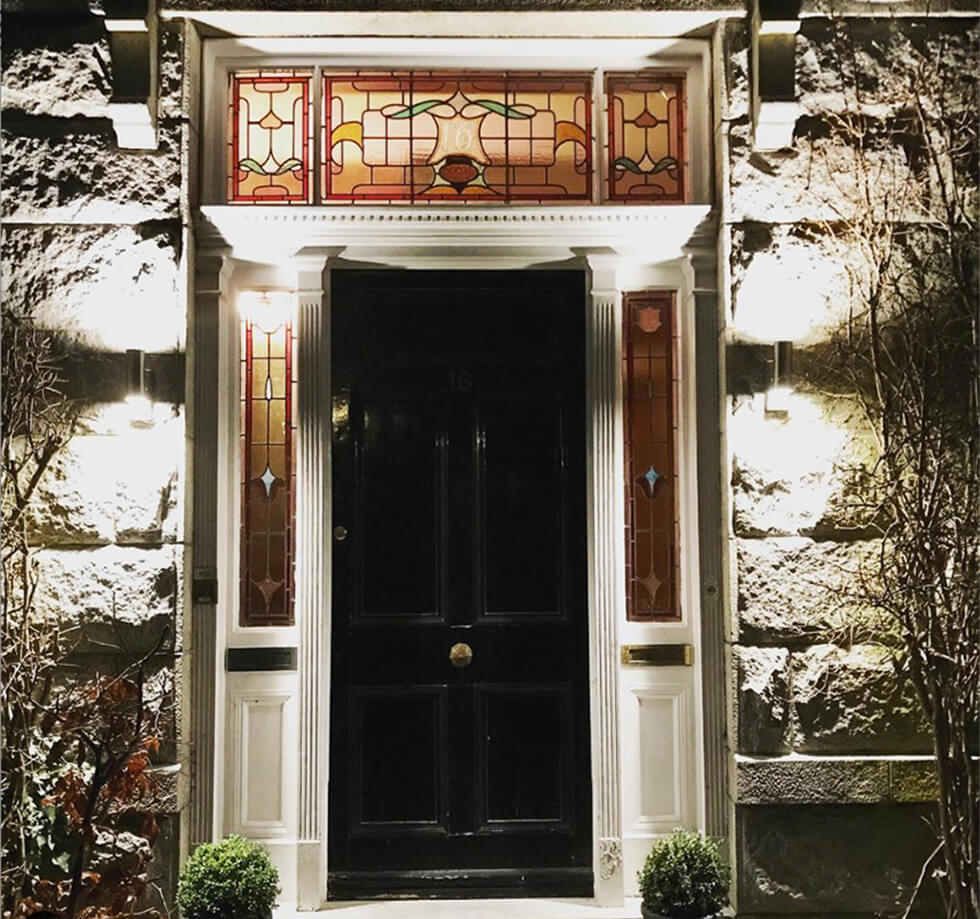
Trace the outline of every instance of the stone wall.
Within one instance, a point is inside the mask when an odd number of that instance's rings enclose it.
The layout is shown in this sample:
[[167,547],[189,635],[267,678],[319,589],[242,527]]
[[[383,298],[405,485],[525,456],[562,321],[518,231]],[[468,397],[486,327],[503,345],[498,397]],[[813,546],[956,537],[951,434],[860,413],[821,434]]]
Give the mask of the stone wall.
[[[38,548],[40,606],[69,612],[85,624],[81,654],[108,667],[106,645],[125,646],[131,653],[148,649],[166,634],[156,673],[178,693],[183,605],[185,450],[184,355],[186,316],[183,273],[182,152],[186,127],[182,114],[181,25],[162,25],[158,49],[161,62],[159,148],[142,153],[118,150],[108,112],[112,63],[100,4],[68,1],[31,4],[4,1],[2,80],[3,132],[2,252],[4,309],[32,316],[40,327],[59,331],[68,391],[82,411],[77,432],[44,481],[30,519],[31,539]],[[142,349],[154,377],[155,402],[150,413],[135,414],[126,402],[125,349]],[[167,793],[153,805],[171,819],[180,806],[177,699],[159,764]],[[165,887],[172,887],[176,862],[176,820],[166,819],[158,846],[157,872]]]
[[[934,842],[927,824],[935,794],[928,730],[908,681],[898,679],[888,656],[868,639],[871,611],[860,601],[858,571],[867,570],[880,548],[872,530],[851,527],[845,513],[850,467],[872,455],[866,424],[852,400],[828,394],[809,356],[819,350],[849,306],[849,290],[840,247],[826,226],[854,205],[847,191],[851,151],[834,140],[822,119],[843,105],[832,29],[825,18],[803,19],[796,45],[796,86],[802,110],[791,149],[772,154],[753,151],[749,99],[749,35],[745,23],[730,21],[725,30],[727,171],[724,212],[730,286],[728,436],[731,479],[732,552],[736,579],[732,615],[735,847],[739,915],[870,913],[900,908]],[[869,110],[885,116],[889,102],[888,69],[916,22],[851,21]],[[799,376],[786,413],[767,413],[763,393],[774,340],[793,339]],[[976,21],[945,20],[951,53],[975,61]],[[899,169],[906,168],[903,150],[885,147],[875,153]],[[918,906],[930,909],[931,884]]]
[[[846,152],[828,144],[816,110],[834,101],[836,82],[826,20],[805,19],[797,43],[797,84],[804,109],[791,154],[764,155],[753,152],[749,107],[749,38],[744,20],[729,20],[724,32],[727,163],[722,205],[731,294],[728,419],[733,549],[737,586],[731,633],[735,713],[735,853],[739,915],[867,913],[896,906],[896,893],[913,882],[931,839],[924,820],[934,791],[927,732],[908,686],[895,680],[889,662],[861,634],[867,612],[849,593],[856,569],[878,549],[871,533],[851,530],[841,512],[847,483],[841,467],[868,453],[864,424],[851,405],[802,386],[785,417],[766,416],[762,396],[741,383],[749,350],[760,342],[793,337],[802,353],[823,343],[848,297],[839,251],[819,226],[841,202],[827,191],[846,173]],[[69,387],[84,405],[79,431],[49,477],[31,521],[42,571],[42,603],[78,612],[94,641],[121,637],[137,648],[167,627],[175,639],[163,669],[181,671],[186,485],[184,368],[189,102],[184,93],[181,20],[160,23],[159,146],[151,152],[119,151],[108,112],[112,65],[99,0],[4,0],[2,257],[4,304],[67,336]],[[130,347],[146,350],[159,393],[151,424],[134,422],[124,401],[122,353]],[[171,0],[171,8],[353,8],[352,3]],[[870,89],[895,48],[881,41],[881,21],[856,33],[865,50]],[[733,9],[739,3],[691,1],[612,4],[636,8]],[[597,9],[602,0],[508,3],[506,8]],[[498,3],[405,3],[386,4],[399,9],[501,8]],[[958,20],[959,52],[973,60],[964,32],[974,23]],[[181,806],[177,790],[162,805],[171,814]]]

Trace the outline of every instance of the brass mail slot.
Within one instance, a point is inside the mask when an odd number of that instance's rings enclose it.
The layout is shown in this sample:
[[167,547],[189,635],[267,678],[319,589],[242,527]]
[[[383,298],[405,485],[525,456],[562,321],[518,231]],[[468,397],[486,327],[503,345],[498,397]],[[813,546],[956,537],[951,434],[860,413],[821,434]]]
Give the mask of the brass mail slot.
[[691,644],[669,643],[671,644],[624,645],[621,649],[621,659],[623,664],[639,666],[691,666],[693,661],[693,648]]

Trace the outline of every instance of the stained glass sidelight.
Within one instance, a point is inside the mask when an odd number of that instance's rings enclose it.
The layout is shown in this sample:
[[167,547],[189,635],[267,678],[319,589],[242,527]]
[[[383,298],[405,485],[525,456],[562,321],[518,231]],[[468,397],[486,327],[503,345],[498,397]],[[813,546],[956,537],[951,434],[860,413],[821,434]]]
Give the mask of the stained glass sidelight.
[[241,448],[242,464],[241,517],[241,579],[240,624],[244,626],[292,625],[293,621],[293,575],[295,472],[293,407],[295,391],[292,321],[286,310],[271,308],[267,301],[242,321],[241,400]]
[[677,341],[674,318],[674,294],[666,291],[626,294],[623,311],[623,369],[626,504],[627,616],[634,621],[675,620],[680,618],[678,583],[679,578],[677,500],[677,475],[675,458],[677,403]]
[[606,85],[609,143],[608,152],[608,200],[648,203],[681,202],[685,201],[685,85],[683,76],[639,72],[632,74],[607,74]]
[[414,72],[328,74],[324,76],[322,194],[324,201],[394,201],[472,203],[591,199],[591,76],[579,74],[533,73],[503,74]]
[[312,76],[309,71],[287,70],[263,70],[232,73],[230,90],[230,127],[228,171],[228,201],[236,203],[306,204],[312,202],[311,159],[312,141],[311,96]]

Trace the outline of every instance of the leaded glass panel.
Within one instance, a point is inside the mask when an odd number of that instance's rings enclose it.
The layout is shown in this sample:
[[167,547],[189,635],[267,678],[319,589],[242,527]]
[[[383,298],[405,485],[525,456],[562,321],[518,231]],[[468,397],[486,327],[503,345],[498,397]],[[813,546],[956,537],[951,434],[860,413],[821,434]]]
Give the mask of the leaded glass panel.
[[592,196],[591,79],[588,75],[544,73],[499,74],[415,72],[407,73],[376,73],[326,74],[324,78],[322,197],[324,201],[430,202],[475,203],[519,201],[590,201]]
[[680,619],[678,584],[679,580],[677,493],[677,473],[675,456],[677,405],[677,345],[673,292],[653,291],[626,295],[623,312],[623,371],[626,505],[627,617],[635,621]]
[[[258,307],[242,320],[241,401],[240,429],[242,466],[241,509],[241,565],[240,624],[246,626],[293,624],[293,581],[295,494],[294,414],[295,392],[292,321],[287,310],[259,297]],[[282,300],[289,295],[276,295]]]
[[230,124],[228,174],[228,201],[236,203],[308,204],[312,202],[311,160],[312,156],[311,72],[299,70],[257,70],[232,73],[230,87]]
[[632,74],[606,74],[606,89],[609,142],[608,153],[608,200],[651,204],[685,201],[685,82],[682,76],[640,72]]

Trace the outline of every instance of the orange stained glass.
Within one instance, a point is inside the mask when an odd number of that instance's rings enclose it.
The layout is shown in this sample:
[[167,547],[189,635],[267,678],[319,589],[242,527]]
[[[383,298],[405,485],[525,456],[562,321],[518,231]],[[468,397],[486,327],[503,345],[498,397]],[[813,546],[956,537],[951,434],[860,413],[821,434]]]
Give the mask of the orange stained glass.
[[649,72],[606,75],[606,85],[609,141],[608,146],[608,200],[643,203],[680,202],[686,201],[685,82],[682,76]]
[[228,201],[235,203],[307,204],[312,202],[312,141],[311,96],[312,76],[309,71],[284,70],[233,72],[230,87],[230,130],[228,164]]
[[295,429],[294,420],[295,390],[292,322],[287,319],[264,325],[247,317],[242,323],[241,400],[241,435],[242,476],[241,491],[240,625],[249,626],[292,625],[295,499]]
[[674,318],[675,296],[670,290],[626,294],[623,311],[623,362],[625,490],[627,617],[633,621],[675,620],[680,619],[676,449],[677,431],[677,338]]
[[414,72],[326,74],[323,83],[322,195],[324,201],[427,202],[474,203],[525,201],[590,201],[592,196],[591,76],[580,74],[532,73]]

